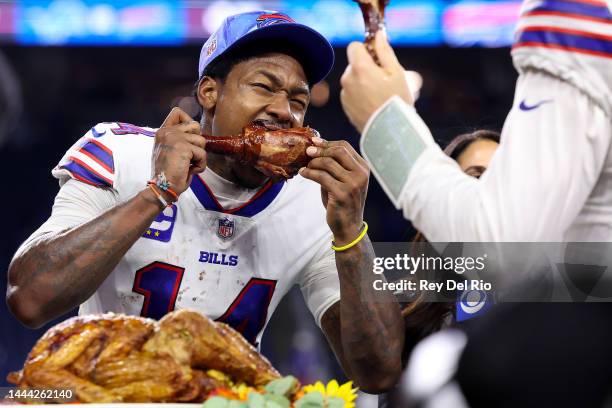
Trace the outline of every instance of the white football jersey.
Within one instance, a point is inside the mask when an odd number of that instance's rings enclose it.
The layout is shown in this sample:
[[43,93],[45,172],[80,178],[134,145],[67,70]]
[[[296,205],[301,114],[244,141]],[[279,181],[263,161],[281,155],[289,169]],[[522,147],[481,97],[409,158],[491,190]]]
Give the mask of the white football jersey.
[[[93,296],[80,306],[80,314],[113,312],[159,318],[170,311],[185,308],[199,310],[214,319],[228,323],[239,331],[252,343],[258,343],[264,328],[279,302],[295,283],[300,285],[309,307],[318,323],[325,310],[339,299],[339,285],[333,252],[330,247],[331,233],[325,221],[325,210],[321,202],[319,185],[299,176],[285,182],[266,184],[245,204],[233,209],[223,209],[208,185],[200,175],[195,175],[190,186],[171,207],[165,209],[131,248]],[[71,178],[99,187],[112,188],[122,203],[144,189],[151,178],[151,158],[155,129],[138,127],[123,123],[103,123],[95,126],[68,151],[52,173],[62,183]]]

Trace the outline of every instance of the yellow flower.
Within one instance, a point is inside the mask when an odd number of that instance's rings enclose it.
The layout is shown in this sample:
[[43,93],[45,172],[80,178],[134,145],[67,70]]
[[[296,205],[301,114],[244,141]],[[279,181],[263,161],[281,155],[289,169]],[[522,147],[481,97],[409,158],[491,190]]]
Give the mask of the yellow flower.
[[330,380],[326,387],[322,382],[318,381],[314,384],[304,386],[303,390],[305,393],[314,392],[320,392],[324,398],[336,397],[342,399],[344,402],[344,408],[354,408],[355,404],[354,402],[357,397],[357,388],[352,388],[353,382],[350,381],[340,386],[336,380]]
[[254,388],[249,386],[243,383],[239,383],[241,384],[236,385],[231,388],[233,392],[235,392],[238,396],[240,400],[245,401],[248,399],[248,394],[251,392],[256,392],[258,391]]

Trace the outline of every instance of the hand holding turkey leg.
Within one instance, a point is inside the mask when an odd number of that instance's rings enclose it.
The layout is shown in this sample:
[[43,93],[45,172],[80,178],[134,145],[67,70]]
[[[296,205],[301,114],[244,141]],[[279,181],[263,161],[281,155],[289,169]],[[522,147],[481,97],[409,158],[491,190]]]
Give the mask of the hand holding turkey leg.
[[308,127],[273,130],[269,130],[262,126],[251,124],[244,128],[241,136],[224,136],[220,137],[204,136],[207,140],[206,150],[213,153],[230,156],[244,164],[251,165],[269,177],[280,177],[288,179],[294,176],[300,168],[306,165],[310,159],[306,152],[306,148],[313,145],[312,138],[319,135],[317,131]]
[[321,185],[323,203],[327,211],[327,222],[334,236],[335,244],[341,246],[350,242],[358,236],[363,223],[363,214],[369,179],[369,168],[365,160],[359,156],[350,144],[345,141],[326,141],[319,138],[313,139],[315,146],[307,148],[307,153],[312,159],[305,168],[300,170],[301,175],[316,182]]
[[363,43],[354,42],[349,45],[347,52],[349,64],[341,78],[342,91],[340,96],[343,109],[351,122],[360,133],[371,115],[390,98],[395,95],[400,96],[408,105],[413,103],[411,93],[406,80],[406,72],[399,62],[384,33],[379,31],[376,38],[376,50],[381,65],[378,67],[367,51]]
[[385,30],[384,19],[384,10],[389,1],[390,0],[354,0],[359,4],[364,22],[365,34],[365,46],[374,61],[380,66],[380,63],[374,45],[376,34],[380,31]]
[[172,189],[179,195],[189,187],[193,175],[202,172],[206,167],[205,139],[200,133],[200,124],[179,108],[174,108],[157,131],[155,135],[155,143],[152,156],[152,177],[156,178],[163,174]]

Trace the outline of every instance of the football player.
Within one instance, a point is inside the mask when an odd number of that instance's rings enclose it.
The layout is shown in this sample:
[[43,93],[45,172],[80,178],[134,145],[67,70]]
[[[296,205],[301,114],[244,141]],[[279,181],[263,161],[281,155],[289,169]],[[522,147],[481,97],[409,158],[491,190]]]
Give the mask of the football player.
[[346,143],[317,139],[308,152],[313,161],[289,182],[270,179],[256,169],[226,157],[204,153],[205,139],[201,134],[236,135],[252,121],[271,129],[302,126],[309,101],[310,86],[324,78],[332,67],[334,55],[330,44],[317,32],[282,13],[258,11],[229,16],[203,46],[200,57],[196,97],[204,112],[200,124],[176,107],[158,129],[117,122],[98,123],[66,153],[52,173],[61,181],[51,217],[18,250],[9,269],[8,304],[17,317],[28,326],[37,327],[79,305],[81,314],[115,312],[159,318],[173,309],[190,308],[237,328],[250,342],[257,344],[274,309],[294,284],[299,284],[310,311],[326,335],[347,375],[366,391],[376,392],[391,388],[399,374],[403,329],[398,304],[371,290],[373,251],[362,216],[369,176],[368,164]]

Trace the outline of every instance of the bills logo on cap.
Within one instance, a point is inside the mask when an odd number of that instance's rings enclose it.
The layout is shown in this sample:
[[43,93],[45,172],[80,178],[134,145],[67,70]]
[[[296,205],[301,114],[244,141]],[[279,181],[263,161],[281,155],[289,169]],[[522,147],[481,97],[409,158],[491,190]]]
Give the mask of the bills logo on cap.
[[269,26],[274,24],[283,23],[294,23],[295,21],[288,16],[284,14],[278,13],[272,14],[264,14],[260,15],[257,19],[257,27],[259,28]]
[[332,46],[325,37],[310,27],[297,23],[285,13],[271,10],[255,10],[229,16],[224,19],[221,25],[204,44],[201,49],[198,67],[198,76],[201,77],[211,63],[231,50],[240,53],[243,47],[248,47],[257,42],[264,42],[280,40],[294,47],[299,51],[304,61],[317,61],[317,64],[305,64],[304,68],[306,76],[311,83],[315,83],[325,78],[333,66],[334,54]]
[[234,234],[235,225],[234,221],[227,217],[223,218],[218,218],[218,226],[217,235],[221,238],[225,240],[232,238]]

